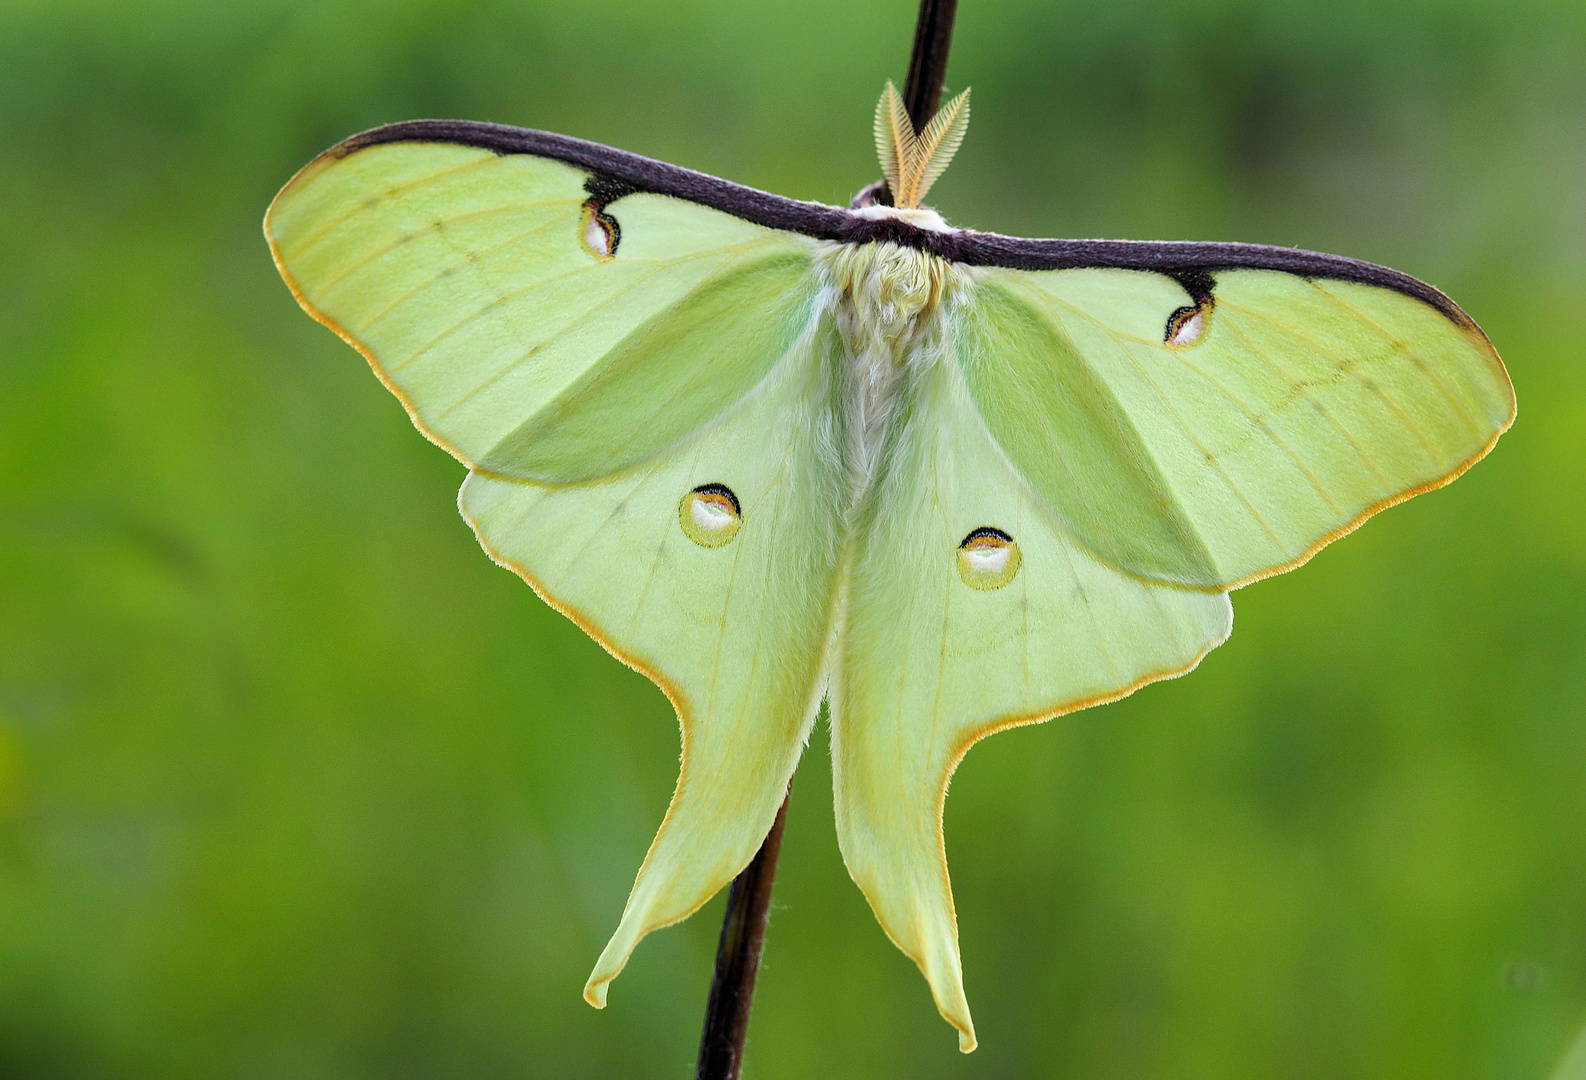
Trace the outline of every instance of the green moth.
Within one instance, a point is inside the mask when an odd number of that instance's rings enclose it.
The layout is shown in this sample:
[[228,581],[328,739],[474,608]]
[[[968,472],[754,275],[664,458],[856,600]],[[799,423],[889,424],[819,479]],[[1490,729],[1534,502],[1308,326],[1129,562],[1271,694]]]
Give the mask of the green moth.
[[874,127],[885,178],[843,208],[794,201],[596,144],[538,131],[446,120],[393,124],[350,138],[306,166],[273,201],[264,228],[279,269],[302,306],[364,355],[422,432],[469,468],[458,504],[489,555],[668,695],[682,723],[683,765],[673,800],[584,995],[597,1007],[643,935],[688,916],[747,865],[769,829],[823,700],[830,703],[838,838],[846,864],[888,935],[924,972],[941,1013],[974,1048],[940,821],[948,778],[971,744],[990,733],[1105,702],[1191,669],[1231,631],[1229,590],[1295,567],[1381,509],[1451,480],[1488,452],[1515,416],[1514,394],[1498,355],[1472,319],[1436,289],[1392,270],[1346,258],[1260,245],[1019,239],[951,227],[920,202],[963,138],[970,107],[962,94],[917,133],[889,84]]

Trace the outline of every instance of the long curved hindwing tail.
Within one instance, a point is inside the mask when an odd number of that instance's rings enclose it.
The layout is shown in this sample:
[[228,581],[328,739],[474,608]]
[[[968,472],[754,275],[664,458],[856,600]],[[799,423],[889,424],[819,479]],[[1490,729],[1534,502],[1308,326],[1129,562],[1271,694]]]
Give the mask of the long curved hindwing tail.
[[891,938],[924,970],[941,1013],[959,1029],[962,1049],[972,1049],[975,1039],[964,995],[941,823],[947,780],[970,744],[990,733],[1119,697],[1148,682],[1181,673],[1226,637],[1232,622],[1226,595],[1155,585],[1109,567],[1086,550],[1019,477],[989,436],[957,364],[937,364],[900,411],[904,418],[856,539],[842,640],[832,690],[837,826],[845,861]]

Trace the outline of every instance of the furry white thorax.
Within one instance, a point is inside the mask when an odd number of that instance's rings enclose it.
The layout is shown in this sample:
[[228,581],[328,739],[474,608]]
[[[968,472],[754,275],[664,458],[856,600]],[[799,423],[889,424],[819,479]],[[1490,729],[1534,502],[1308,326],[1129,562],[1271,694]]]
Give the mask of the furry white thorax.
[[[963,273],[945,260],[910,247],[880,242],[859,245],[825,244],[820,259],[833,297],[833,312],[843,347],[837,390],[842,399],[846,427],[844,453],[852,496],[860,496],[874,482],[884,439],[908,385],[940,358],[944,345],[943,305],[967,285]],[[900,211],[877,207],[897,216],[927,214],[940,223],[933,211]]]
[[902,208],[877,204],[871,204],[851,211],[858,217],[872,220],[893,219],[901,220],[919,229],[937,232],[953,232],[957,230],[947,224],[936,211],[928,207]]

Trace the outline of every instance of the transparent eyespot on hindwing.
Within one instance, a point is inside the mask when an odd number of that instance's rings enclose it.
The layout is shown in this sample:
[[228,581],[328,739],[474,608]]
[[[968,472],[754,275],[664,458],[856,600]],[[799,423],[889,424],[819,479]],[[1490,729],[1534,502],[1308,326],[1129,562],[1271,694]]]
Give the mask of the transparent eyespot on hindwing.
[[1011,536],[999,529],[988,527],[981,527],[970,532],[960,544],[957,551],[957,565],[960,576],[966,585],[978,590],[987,591],[1000,588],[1011,582],[1018,572],[1021,561],[1020,549]]
[[614,217],[604,212],[603,204],[591,198],[583,204],[579,228],[580,242],[586,251],[602,261],[609,261],[615,257],[621,236],[620,226]]
[[721,547],[733,541],[742,524],[741,507],[738,498],[727,486],[717,483],[708,483],[695,488],[685,495],[679,506],[679,520],[684,533],[696,543],[709,548]]
[[1181,347],[1195,344],[1203,337],[1207,327],[1212,305],[1209,298],[1196,306],[1179,308],[1171,314],[1167,322],[1164,334],[1164,342],[1170,346]]

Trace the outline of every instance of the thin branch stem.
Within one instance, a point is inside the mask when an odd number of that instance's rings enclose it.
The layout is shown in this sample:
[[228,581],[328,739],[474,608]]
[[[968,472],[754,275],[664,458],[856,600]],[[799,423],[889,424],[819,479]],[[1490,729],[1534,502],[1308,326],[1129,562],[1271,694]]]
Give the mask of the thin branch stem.
[[938,109],[946,72],[958,0],[922,0],[919,10],[910,64],[903,94],[905,107],[916,131],[923,131]]
[[[757,855],[731,884],[719,942],[696,1072],[696,1080],[739,1080],[748,1024],[787,809],[786,797]],[[905,106],[916,131],[923,130],[939,107],[958,0],[921,0],[904,96]],[[890,206],[892,199],[884,183],[867,188],[855,201],[870,197]]]
[[[923,130],[939,107],[949,54],[958,0],[920,0],[910,64],[903,92],[905,107],[915,131]],[[889,206],[894,204],[893,194],[884,180],[860,192],[851,205],[856,208],[873,202]]]
[[697,1080],[738,1080],[778,857],[780,850],[788,804],[786,797],[754,860],[732,881],[719,942],[696,1073]]

